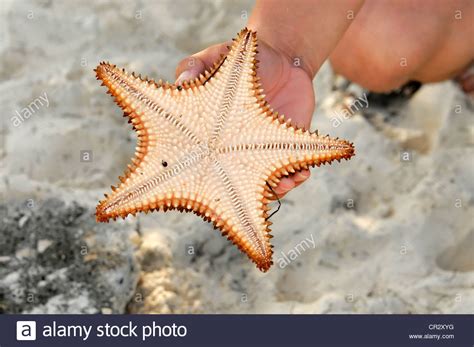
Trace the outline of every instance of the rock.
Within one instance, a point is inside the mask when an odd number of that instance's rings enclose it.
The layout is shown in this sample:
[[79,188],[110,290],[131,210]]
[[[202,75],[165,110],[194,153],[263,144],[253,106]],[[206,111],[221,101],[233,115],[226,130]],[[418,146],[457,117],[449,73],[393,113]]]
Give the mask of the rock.
[[103,308],[101,308],[101,313],[104,314],[112,314],[113,312],[111,308],[105,307]]
[[196,280],[195,274],[191,271],[176,269],[171,262],[172,258],[169,248],[165,247],[166,243],[165,239],[160,235],[159,230],[145,234],[138,250],[137,254],[142,270],[140,274],[140,278],[136,292],[128,307],[129,313],[150,313],[159,314],[186,313],[202,313],[206,312],[199,299],[201,295],[200,291],[194,280]]
[[43,240],[38,240],[37,245],[37,250],[39,253],[43,253],[52,243],[53,245],[53,241],[51,240],[45,239],[41,239]]
[[[0,291],[1,295],[0,310],[10,313],[98,313],[105,304],[114,313],[123,313],[128,301],[133,295],[138,276],[138,267],[133,252],[133,248],[128,240],[129,228],[122,225],[100,225],[95,222],[92,211],[74,203],[69,205],[59,200],[47,200],[36,203],[36,208],[30,209],[23,203],[0,205],[0,254],[2,261],[0,272]],[[26,218],[30,221],[20,226],[20,221]]]

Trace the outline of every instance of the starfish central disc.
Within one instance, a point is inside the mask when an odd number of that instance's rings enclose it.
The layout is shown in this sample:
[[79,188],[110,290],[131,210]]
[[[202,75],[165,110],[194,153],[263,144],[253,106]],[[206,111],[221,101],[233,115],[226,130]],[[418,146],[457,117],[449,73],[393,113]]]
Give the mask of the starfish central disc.
[[281,178],[299,170],[337,160],[350,158],[355,154],[352,143],[296,128],[282,116],[272,110],[265,100],[257,76],[257,38],[255,32],[245,29],[238,34],[227,54],[214,64],[213,68],[193,80],[184,82],[182,87],[137,76],[108,63],[101,63],[95,71],[117,103],[124,111],[138,136],[135,156],[117,187],[98,204],[96,212],[97,221],[104,222],[139,212],[174,209],[194,212],[218,228],[264,272],[272,266],[272,250],[268,216],[268,204],[273,195],[271,187],[276,187]]

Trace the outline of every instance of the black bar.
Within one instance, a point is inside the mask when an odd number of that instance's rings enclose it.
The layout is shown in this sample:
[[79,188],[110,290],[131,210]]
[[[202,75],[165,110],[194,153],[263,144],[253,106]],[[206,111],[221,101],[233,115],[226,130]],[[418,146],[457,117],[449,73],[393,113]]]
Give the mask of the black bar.
[[[473,315],[0,315],[0,347],[21,346],[115,346],[271,346],[431,346],[474,346],[473,330],[474,322]],[[36,321],[36,341],[17,341],[17,321]],[[76,337],[46,337],[42,335],[52,333],[58,335],[65,331],[60,326],[78,326],[75,331],[71,327],[69,334],[75,333]],[[115,335],[119,328],[106,328],[107,323],[111,326],[126,326],[122,330],[123,334],[133,336],[97,337],[101,332]],[[20,332],[26,335],[32,332],[20,322]],[[157,326],[154,330],[156,337],[143,337],[153,330],[153,323]],[[440,335],[440,339],[429,338],[427,334]],[[409,334],[422,336],[424,338],[410,338]],[[128,333],[131,326],[137,336]],[[85,325],[86,330],[78,328]],[[54,323],[57,330],[52,330]]]

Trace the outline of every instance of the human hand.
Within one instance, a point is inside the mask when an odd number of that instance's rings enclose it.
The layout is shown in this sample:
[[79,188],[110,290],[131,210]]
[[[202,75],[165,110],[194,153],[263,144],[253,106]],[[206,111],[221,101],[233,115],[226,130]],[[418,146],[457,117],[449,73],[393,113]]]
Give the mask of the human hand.
[[[260,78],[267,100],[273,109],[291,120],[294,125],[308,129],[310,125],[315,106],[315,98],[312,83],[312,78],[299,65],[299,61],[268,45],[259,38],[257,58],[260,62],[257,73]],[[177,84],[181,84],[183,81],[193,79],[210,67],[219,59],[220,55],[228,52],[227,46],[231,46],[231,42],[214,45],[208,48],[182,60],[176,68]],[[309,170],[302,170],[282,179],[274,191],[278,197],[282,197],[292,189],[304,182],[310,175]]]

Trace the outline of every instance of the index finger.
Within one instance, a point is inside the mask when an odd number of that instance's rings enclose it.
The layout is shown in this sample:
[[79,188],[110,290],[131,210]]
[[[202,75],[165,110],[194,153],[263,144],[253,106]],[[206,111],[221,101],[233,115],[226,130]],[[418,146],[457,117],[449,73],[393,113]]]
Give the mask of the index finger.
[[[177,79],[176,83],[179,84],[186,80],[192,79],[198,77],[200,73],[201,73],[213,66],[214,62],[218,61],[221,56],[227,54],[228,50],[227,46],[231,44],[230,42],[226,42],[211,46],[180,61],[177,66],[175,73]],[[181,76],[184,72],[186,75]]]

